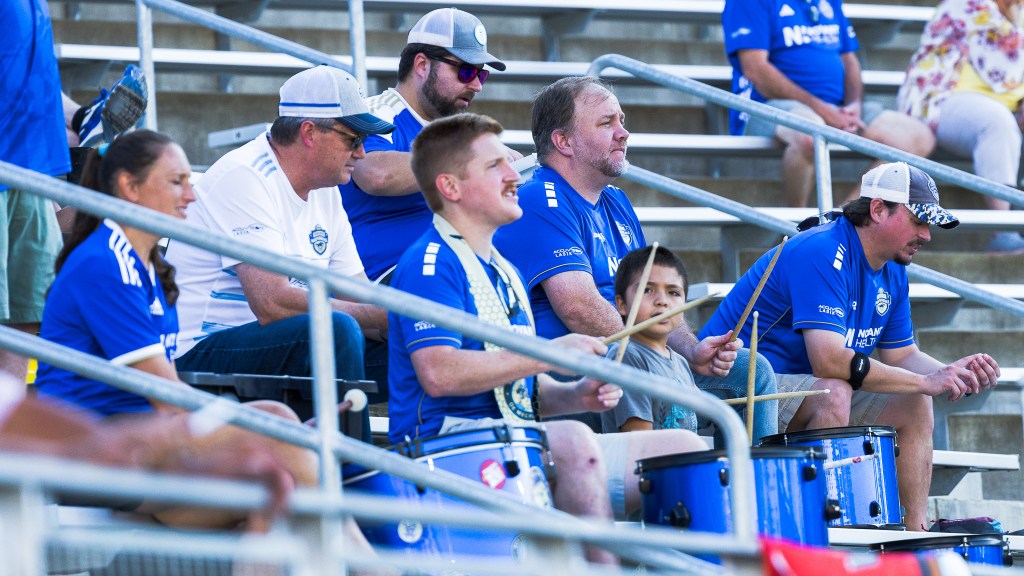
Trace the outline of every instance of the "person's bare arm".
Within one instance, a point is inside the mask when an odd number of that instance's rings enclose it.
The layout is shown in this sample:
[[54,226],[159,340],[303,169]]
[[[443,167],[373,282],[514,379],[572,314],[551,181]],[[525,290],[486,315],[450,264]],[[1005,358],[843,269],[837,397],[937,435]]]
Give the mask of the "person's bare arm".
[[[494,351],[463,350],[446,344],[419,349],[410,354],[417,378],[427,394],[433,397],[466,396],[488,391],[498,386],[529,376],[551,370],[552,366],[543,362],[508,350]],[[574,334],[570,334],[551,341],[556,345],[586,353],[604,354],[606,347],[595,338]]]
[[653,423],[649,421],[634,417],[631,417],[624,422],[618,429],[622,432],[644,431],[653,430]]
[[[897,349],[887,349],[882,357],[894,365],[872,359],[861,389],[865,391],[896,394],[918,393],[933,396],[948,393],[951,400],[959,399],[964,393],[978,390],[978,379],[971,371],[953,364],[949,365],[922,363],[917,355],[918,350],[915,344]],[[851,377],[850,364],[855,352],[845,346],[845,340],[841,334],[831,331],[804,329],[803,334],[814,377],[847,380]],[[918,374],[900,366],[911,366],[928,372]]]
[[751,81],[759,93],[769,99],[786,99],[795,100],[806,105],[823,119],[827,125],[846,130],[849,123],[838,107],[823,101],[806,91],[787,77],[769,61],[769,54],[767,50],[744,49],[737,52],[744,76]]
[[599,292],[590,274],[582,271],[567,271],[548,278],[542,281],[541,285],[556,314],[571,332],[598,337],[608,336],[622,330],[624,325],[621,315]]
[[[308,312],[308,292],[299,287],[291,286],[285,277],[245,263],[240,263],[234,267],[251,310],[262,325]],[[387,314],[385,310],[376,306],[337,299],[331,299],[332,309],[350,314],[369,337],[375,331],[386,333],[387,327]]]
[[367,194],[377,196],[403,196],[419,192],[419,187],[412,172],[410,162],[412,154],[408,152],[388,151],[382,151],[367,153],[364,158],[356,162],[352,177],[357,186]]
[[863,85],[861,71],[861,66],[855,52],[848,52],[841,55],[841,59],[844,66],[844,104],[860,103],[863,99]]

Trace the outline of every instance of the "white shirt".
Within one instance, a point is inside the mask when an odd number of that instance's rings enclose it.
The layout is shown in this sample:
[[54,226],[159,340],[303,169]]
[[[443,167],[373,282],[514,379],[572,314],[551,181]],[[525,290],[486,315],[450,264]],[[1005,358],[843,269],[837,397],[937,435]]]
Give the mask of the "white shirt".
[[[297,258],[307,263],[347,275],[359,275],[363,269],[337,187],[311,190],[306,200],[302,200],[292,187],[269,144],[266,132],[247,144],[223,156],[200,178],[195,187],[196,201],[188,207],[187,221],[215,232],[225,234],[268,253]],[[218,331],[256,321],[234,269],[238,260],[199,249],[179,241],[171,241],[167,251],[167,260],[178,269],[176,280],[181,292],[177,303],[181,329],[176,357],[180,357],[192,348],[196,340]],[[306,281],[290,277],[289,284],[306,289]]]

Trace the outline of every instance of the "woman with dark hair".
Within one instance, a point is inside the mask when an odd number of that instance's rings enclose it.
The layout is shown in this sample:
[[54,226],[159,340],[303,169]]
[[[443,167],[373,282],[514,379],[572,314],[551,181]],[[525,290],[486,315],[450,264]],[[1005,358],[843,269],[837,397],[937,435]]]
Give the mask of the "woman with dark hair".
[[[56,278],[48,295],[41,328],[42,338],[109,360],[113,364],[129,366],[178,383],[173,358],[178,330],[174,269],[161,257],[155,234],[78,211],[71,234],[56,261]],[[202,456],[258,444],[265,456],[278,460],[296,484],[311,485],[316,482],[315,459],[310,451],[263,437],[219,421],[204,422],[201,413],[193,415],[43,362],[39,369],[36,385],[41,395],[62,399],[105,419],[124,418],[126,414],[154,411],[168,420],[168,430],[187,436],[183,448]],[[173,217],[184,218],[187,206],[195,199],[189,180],[190,166],[182,149],[164,134],[144,130],[125,135],[111,143],[102,155],[94,151],[83,169],[82,184],[114,197]],[[159,521],[180,525],[229,528],[246,518],[239,512],[174,508],[152,511]],[[261,401],[249,405],[298,422],[296,415],[281,403]]]

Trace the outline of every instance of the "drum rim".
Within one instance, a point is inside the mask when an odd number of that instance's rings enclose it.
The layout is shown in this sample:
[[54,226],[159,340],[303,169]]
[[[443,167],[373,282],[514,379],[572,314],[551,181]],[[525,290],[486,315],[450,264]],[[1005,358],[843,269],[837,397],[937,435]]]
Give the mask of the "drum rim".
[[964,540],[967,539],[967,546],[997,546],[1004,547],[1006,542],[1001,535],[993,533],[991,534],[971,534],[953,535],[942,537],[921,538],[901,540],[895,542],[875,544],[871,546],[871,550],[880,550],[884,547],[885,551],[897,551],[904,552],[911,547],[916,550],[945,549],[965,546]]
[[[459,448],[505,442],[494,433],[495,428],[503,428],[499,426],[489,426],[434,435],[414,438],[410,440],[398,442],[391,445],[385,449],[395,453],[409,456],[416,459],[446,451]],[[542,444],[547,450],[545,430],[532,426],[522,426],[506,425],[511,432],[510,443],[523,442],[534,442]],[[425,450],[424,447],[428,444],[447,439],[456,439],[461,436],[467,436],[467,440],[453,444],[442,449]],[[468,441],[469,436],[481,434],[490,433],[491,437],[480,441]],[[416,447],[415,451],[407,448]]]
[[[710,450],[705,451],[671,454],[638,460],[637,464],[640,469],[647,470],[655,470],[682,465],[700,464],[718,461],[728,461],[728,455],[726,450]],[[827,459],[824,453],[819,447],[809,446],[766,446],[751,448],[751,459],[759,459],[774,458],[823,460]]]
[[[500,449],[507,446],[526,449],[535,448],[542,453],[547,450],[547,446],[537,440],[529,439],[525,440],[514,440],[509,443],[497,441],[485,444],[479,444],[455,446],[447,449],[420,456],[413,459],[416,463],[421,463],[444,456],[454,456],[471,452],[467,448],[475,448],[491,450]],[[375,468],[370,468],[354,463],[350,463],[342,466],[341,470],[343,485],[353,482],[361,481],[372,477],[378,474],[387,474]],[[351,471],[354,467],[356,471],[350,476],[346,476],[346,469]],[[395,476],[396,480],[409,481]]]
[[813,440],[852,438],[867,436],[886,437],[898,437],[894,427],[881,425],[838,427],[779,433],[761,438],[760,445],[789,445],[789,442],[799,442]]

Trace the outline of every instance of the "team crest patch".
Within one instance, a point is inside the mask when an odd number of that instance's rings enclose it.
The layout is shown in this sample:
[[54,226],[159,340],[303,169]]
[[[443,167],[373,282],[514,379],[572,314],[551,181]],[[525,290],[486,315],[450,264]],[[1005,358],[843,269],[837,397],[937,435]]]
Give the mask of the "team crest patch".
[[889,310],[891,303],[891,296],[881,288],[879,288],[876,298],[875,307],[876,311],[880,316],[884,316]]
[[835,15],[834,10],[828,0],[820,0],[819,7],[821,13],[824,18],[829,20],[833,20]]
[[620,234],[620,236],[625,244],[629,245],[633,245],[634,236],[633,232],[628,225],[624,225],[616,221],[616,225]]
[[329,239],[327,232],[318,223],[309,235],[309,240],[314,250],[318,255],[322,255],[325,253]]

